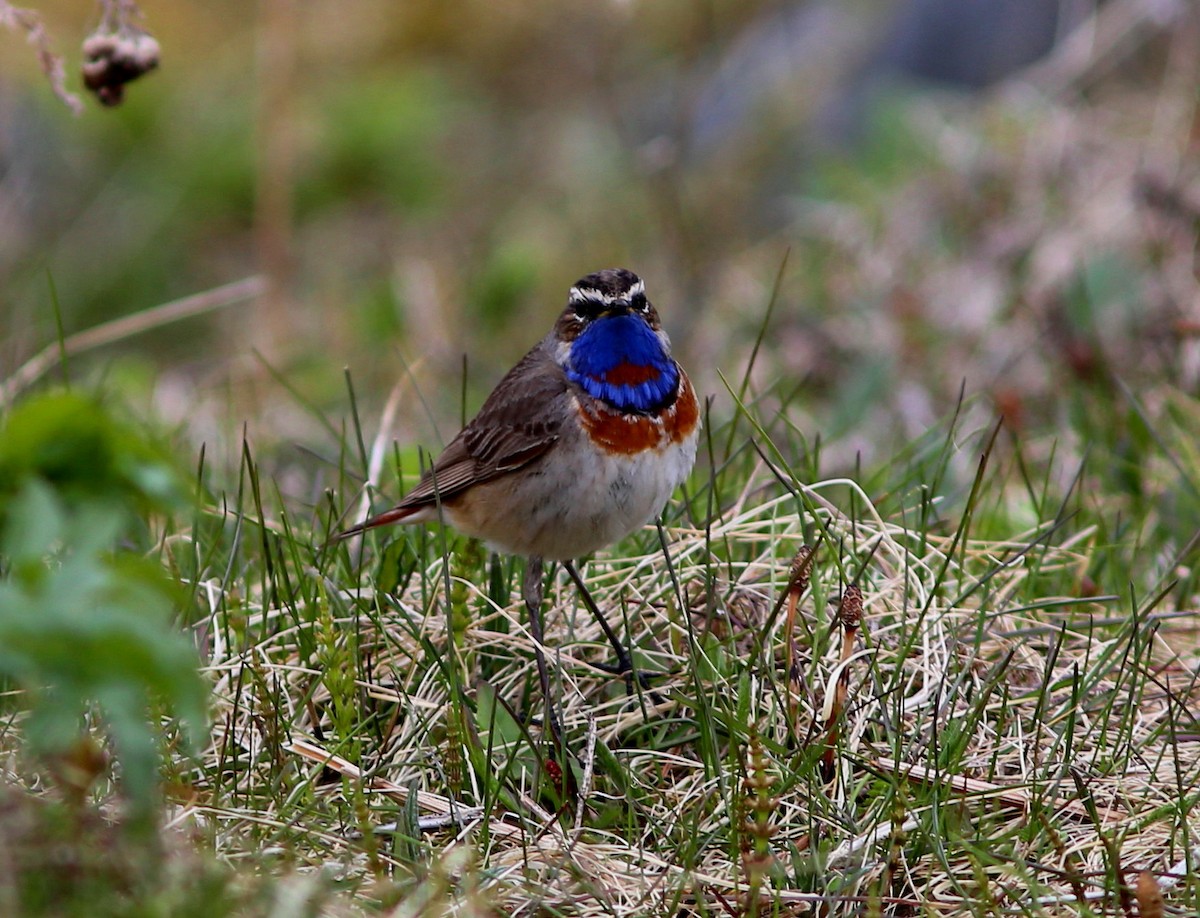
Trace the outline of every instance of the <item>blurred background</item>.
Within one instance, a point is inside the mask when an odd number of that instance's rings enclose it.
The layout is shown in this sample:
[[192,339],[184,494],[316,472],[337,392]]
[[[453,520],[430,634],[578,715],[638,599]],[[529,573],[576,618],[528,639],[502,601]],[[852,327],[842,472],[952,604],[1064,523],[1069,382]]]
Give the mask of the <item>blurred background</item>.
[[[161,68],[129,86],[123,106],[104,110],[91,97],[77,118],[53,94],[20,30],[0,30],[0,380],[56,338],[56,310],[67,334],[256,274],[264,279],[264,295],[80,355],[70,372],[116,387],[235,465],[243,425],[299,493],[311,486],[313,458],[296,444],[335,456],[338,443],[318,418],[341,430],[351,412],[342,369],[349,366],[370,439],[393,387],[400,383],[389,435],[436,448],[511,364],[549,328],[575,278],[602,267],[624,265],[642,274],[684,361],[719,419],[735,410],[720,375],[737,384],[762,333],[750,387],[763,415],[824,443],[823,473],[884,461],[966,400],[969,422],[983,428],[998,414],[1035,449],[1078,455],[1096,442],[1136,465],[1147,412],[1176,411],[1186,432],[1200,373],[1198,288],[1200,12],[1186,0],[654,0],[423,0],[146,2],[142,24],[161,44]],[[77,89],[81,44],[100,16],[83,0],[26,0],[39,14]]]

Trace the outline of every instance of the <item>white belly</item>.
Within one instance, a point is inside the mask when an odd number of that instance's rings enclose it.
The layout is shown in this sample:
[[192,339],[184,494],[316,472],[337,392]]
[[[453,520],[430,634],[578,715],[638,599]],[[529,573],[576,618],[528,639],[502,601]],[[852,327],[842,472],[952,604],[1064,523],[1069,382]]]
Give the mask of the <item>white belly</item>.
[[681,441],[633,455],[605,454],[591,449],[563,448],[548,460],[509,477],[475,488],[460,506],[445,508],[446,519],[457,528],[484,540],[501,552],[559,560],[572,559],[591,553],[622,538],[654,519],[690,472],[695,459],[697,436],[695,432]]

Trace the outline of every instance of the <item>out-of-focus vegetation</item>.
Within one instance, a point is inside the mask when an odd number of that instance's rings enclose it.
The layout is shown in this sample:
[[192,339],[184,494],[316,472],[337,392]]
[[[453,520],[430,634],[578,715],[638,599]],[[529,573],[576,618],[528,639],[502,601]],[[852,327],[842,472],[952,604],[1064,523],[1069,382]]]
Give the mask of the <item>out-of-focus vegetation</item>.
[[[9,367],[53,337],[54,288],[69,331],[256,271],[256,249],[284,246],[275,311],[247,310],[134,342],[126,353],[152,361],[160,405],[174,417],[196,417],[196,401],[220,403],[224,380],[260,374],[249,348],[276,339],[269,355],[326,408],[343,398],[329,366],[351,365],[368,405],[378,405],[407,359],[442,423],[459,412],[454,387],[435,392],[470,353],[472,392],[481,393],[548,322],[572,279],[601,264],[629,264],[644,274],[708,392],[720,392],[716,369],[738,367],[749,353],[776,270],[791,250],[763,377],[804,383],[801,425],[841,444],[840,459],[905,441],[952,407],[960,382],[1023,424],[1061,426],[1077,377],[1087,387],[1115,371],[1135,387],[1146,370],[1187,376],[1189,143],[1191,57],[1177,31],[1144,13],[1113,51],[1047,66],[974,97],[861,92],[862,58],[884,26],[872,4],[792,7],[764,4],[466,4],[306,4],[287,15],[227,3],[177,4],[152,12],[149,24],[170,52],[160,70],[137,84],[123,108],[70,118],[39,82],[33,57],[6,35],[0,270],[5,331],[0,358]],[[63,53],[90,23],[81,4],[42,4]],[[424,406],[407,398],[397,419],[402,439],[431,439]],[[277,416],[271,432],[308,440],[313,429]],[[281,222],[263,189],[277,185],[293,218]],[[762,41],[771,28],[796,38],[793,53]],[[281,44],[280,66],[265,75],[254,66]]]
[[[5,638],[0,662],[14,689],[4,749],[44,737],[39,759],[13,753],[13,791],[0,801],[0,852],[19,849],[20,889],[0,881],[0,910],[181,914],[199,900],[218,915],[385,910],[479,915],[537,901],[561,912],[754,914],[742,887],[842,897],[874,909],[952,900],[981,914],[1086,912],[1070,895],[1122,898],[1121,870],[1192,864],[1194,637],[1186,614],[1200,602],[1200,288],[1198,284],[1200,17],[1191,4],[1137,0],[1058,5],[1057,52],[978,90],[888,79],[920,45],[914,23],[937,3],[623,2],[216,2],[145,5],[162,68],[129,87],[123,106],[72,117],[49,90],[21,35],[0,31],[0,484],[0,635],[31,634],[27,651]],[[443,596],[442,542],[422,532],[392,534],[365,558],[317,551],[330,527],[355,515],[363,475],[395,495],[389,456],[411,473],[418,443],[435,449],[552,320],[577,276],[614,264],[638,270],[710,408],[702,467],[671,518],[680,569],[665,570],[653,533],[611,553],[590,575],[596,594],[654,668],[682,673],[663,712],[649,718],[580,662],[563,659],[566,731],[580,741],[599,716],[599,793],[582,812],[591,832],[518,845],[507,832],[540,763],[526,729],[493,699],[517,705],[529,672],[511,565],[456,549],[446,561],[456,585]],[[774,706],[753,634],[781,589],[788,554],[823,527],[828,540],[804,608],[805,704],[821,707],[831,631],[824,605],[850,578],[864,581],[868,646],[839,748],[848,764],[841,784],[824,785],[795,710]],[[35,394],[47,381],[16,369],[57,338],[252,274],[263,276],[266,295],[65,357],[53,373],[174,431],[181,461],[200,468],[200,509],[182,513],[160,453],[88,398]],[[166,624],[173,614],[204,651],[218,730],[198,761],[159,742],[160,704],[199,722],[190,648]],[[907,781],[877,763],[915,749],[922,768],[1026,790],[1026,819],[957,805],[935,781]],[[162,852],[125,837],[105,775],[122,775],[123,796],[151,807],[157,753],[171,803],[157,812],[193,835],[162,834]],[[419,829],[413,787],[483,806],[488,814],[466,853]],[[51,0],[36,5],[73,73],[95,14],[89,5]],[[111,847],[114,857],[45,872],[38,835]],[[1070,767],[1112,806],[1090,820],[1059,805]],[[779,837],[742,820],[753,801],[775,801]],[[573,647],[572,594],[558,591],[555,640]],[[1200,899],[1191,865],[1175,899],[1185,912]],[[795,496],[800,486],[844,476],[859,484]],[[977,480],[979,454],[997,418],[1005,423]],[[97,748],[107,729],[117,742],[117,770]],[[70,774],[48,793],[42,776],[53,766]],[[227,872],[211,855],[255,867]],[[774,851],[770,870],[745,855]]]
[[[125,806],[119,822],[144,845],[157,828],[161,804],[159,771],[166,714],[178,714],[188,729],[176,742],[180,754],[195,753],[207,725],[207,687],[197,672],[199,659],[194,646],[173,618],[187,594],[155,558],[139,554],[156,541],[145,529],[149,515],[181,510],[183,497],[173,465],[139,430],[89,398],[66,393],[32,396],[0,422],[0,676],[11,691],[4,698],[7,741],[23,737],[49,783],[63,797],[55,816],[52,803],[43,818],[64,836],[55,843],[20,825],[39,805],[20,801],[7,789],[0,803],[6,845],[20,845],[22,865],[50,856],[54,845],[74,845],[74,835],[94,820],[86,803],[115,771]],[[57,878],[49,862],[45,873],[14,871],[17,887],[34,878],[19,902],[42,902],[50,909],[73,897],[56,886],[76,882],[67,866]],[[101,846],[135,844],[113,831]],[[89,879],[80,879],[81,902],[93,895]]]

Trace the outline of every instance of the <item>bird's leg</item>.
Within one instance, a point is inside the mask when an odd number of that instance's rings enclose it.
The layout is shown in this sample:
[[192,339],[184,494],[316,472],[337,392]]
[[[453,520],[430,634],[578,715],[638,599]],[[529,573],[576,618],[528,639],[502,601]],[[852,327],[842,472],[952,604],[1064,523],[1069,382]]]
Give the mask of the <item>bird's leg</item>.
[[635,674],[632,656],[599,609],[572,561],[562,561],[563,565],[580,593],[585,605],[598,622],[617,656],[616,667],[600,665],[596,668],[626,676],[627,687],[632,693],[632,680],[636,676],[644,688],[646,685],[643,674]]
[[561,734],[555,713],[550,684],[549,673],[543,650],[544,640],[544,621],[542,611],[542,605],[544,594],[543,561],[541,557],[534,556],[527,559],[522,593],[527,609],[532,633],[539,680],[546,708],[546,718],[555,748],[561,748]]

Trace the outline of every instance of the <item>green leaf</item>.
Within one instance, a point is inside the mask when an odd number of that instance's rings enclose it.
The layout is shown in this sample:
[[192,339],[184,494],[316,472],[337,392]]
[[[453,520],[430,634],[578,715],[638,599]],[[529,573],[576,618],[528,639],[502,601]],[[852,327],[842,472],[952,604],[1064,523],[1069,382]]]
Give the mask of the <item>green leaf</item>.
[[31,565],[40,571],[42,558],[49,553],[54,542],[60,538],[65,523],[59,502],[51,488],[40,482],[30,482],[9,504],[0,545],[19,575],[33,573],[27,570]]
[[197,741],[205,732],[208,686],[198,673],[198,659],[192,643],[173,623],[186,596],[161,567],[128,550],[130,535],[145,531],[143,512],[171,508],[181,492],[173,467],[149,440],[98,403],[70,392],[36,396],[14,410],[0,434],[0,673],[25,691],[16,701],[30,710],[25,735],[34,752],[51,756],[64,754],[77,738],[84,713],[99,708],[112,741],[123,787],[138,820],[144,825],[157,798],[160,733],[155,722],[163,708],[179,717],[186,729],[185,739]]

